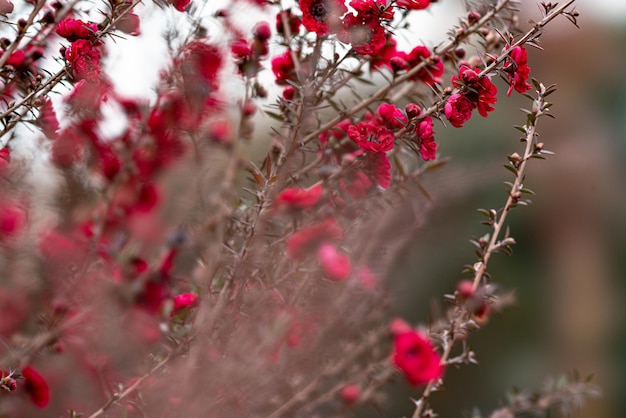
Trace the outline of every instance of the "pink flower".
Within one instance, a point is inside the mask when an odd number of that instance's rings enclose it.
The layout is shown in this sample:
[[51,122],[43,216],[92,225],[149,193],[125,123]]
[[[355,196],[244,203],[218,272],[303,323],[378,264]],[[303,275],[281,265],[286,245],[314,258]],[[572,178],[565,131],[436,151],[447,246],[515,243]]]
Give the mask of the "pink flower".
[[294,187],[285,189],[277,196],[276,201],[277,207],[287,207],[291,209],[308,209],[316,205],[322,195],[323,189],[321,184],[316,184],[307,189],[303,189]]
[[98,30],[96,23],[87,23],[81,20],[69,18],[65,18],[59,23],[56,29],[57,34],[71,42],[74,42],[80,39],[85,40],[93,39],[95,34]]
[[340,17],[346,13],[347,9],[343,0],[300,0],[299,3],[303,16],[302,21],[303,26],[309,31],[313,32],[320,36],[326,35],[330,33],[336,33],[341,26]]
[[348,256],[339,252],[336,247],[332,244],[326,242],[321,244],[318,250],[318,259],[325,275],[332,280],[341,281],[346,279],[349,277],[351,270],[351,262]]
[[101,69],[100,68],[100,54],[99,49],[88,40],[80,39],[72,43],[70,47],[66,49],[65,55],[72,68],[74,77],[78,80],[84,79],[90,82],[96,82],[99,78]]
[[347,405],[352,405],[357,402],[361,395],[361,390],[359,386],[352,384],[343,387],[339,393],[339,395],[343,402]]
[[471,103],[464,95],[458,94],[454,94],[447,99],[444,109],[445,115],[449,122],[455,127],[459,128],[471,118],[473,108]]
[[5,16],[13,12],[14,7],[13,3],[7,0],[0,0],[0,15]]
[[192,308],[198,306],[198,302],[199,298],[197,294],[190,292],[191,293],[186,293],[178,295],[174,297],[174,304],[171,315],[175,315],[185,309]]
[[416,386],[440,378],[443,372],[443,367],[439,356],[429,340],[414,330],[401,332],[395,336],[393,362],[404,374],[410,384]]
[[22,371],[22,375],[25,380],[25,386],[24,388],[30,397],[31,401],[39,408],[44,408],[49,404],[50,398],[50,390],[46,381],[40,373],[30,366],[25,366]]
[[24,209],[16,203],[4,201],[0,205],[0,241],[5,238],[17,235],[24,226],[26,222],[26,213]]
[[[526,83],[529,77],[530,71],[527,60],[527,52],[523,46],[515,46],[509,55],[510,60],[506,62],[503,69],[507,76],[510,84],[507,93],[509,97],[513,89],[520,93],[524,93],[532,88],[531,84]],[[508,45],[504,50],[510,49]]]

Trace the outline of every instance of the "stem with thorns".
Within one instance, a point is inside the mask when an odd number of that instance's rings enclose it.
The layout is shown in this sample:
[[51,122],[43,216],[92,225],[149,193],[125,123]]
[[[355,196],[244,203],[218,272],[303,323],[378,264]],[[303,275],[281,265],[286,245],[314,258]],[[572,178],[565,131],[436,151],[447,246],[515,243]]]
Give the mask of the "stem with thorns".
[[[517,204],[521,196],[522,185],[525,175],[527,161],[531,158],[543,158],[541,154],[547,154],[542,145],[535,143],[536,131],[536,125],[539,118],[548,114],[550,104],[545,101],[546,96],[555,91],[555,86],[546,87],[542,84],[536,82],[537,90],[537,98],[533,103],[532,110],[528,111],[527,123],[521,128],[526,132],[523,141],[526,145],[523,157],[516,158],[512,155],[509,159],[515,168],[515,178],[505,204],[498,219],[493,225],[493,231],[490,241],[479,262],[474,274],[473,285],[474,290],[479,286],[480,282],[486,271],[491,256],[499,247],[498,238],[508,214]],[[428,383],[420,398],[416,403],[416,408],[412,418],[418,418],[422,417],[429,397],[439,381],[433,380]],[[444,341],[444,351],[441,357],[441,365],[446,365],[454,344],[454,339]]]

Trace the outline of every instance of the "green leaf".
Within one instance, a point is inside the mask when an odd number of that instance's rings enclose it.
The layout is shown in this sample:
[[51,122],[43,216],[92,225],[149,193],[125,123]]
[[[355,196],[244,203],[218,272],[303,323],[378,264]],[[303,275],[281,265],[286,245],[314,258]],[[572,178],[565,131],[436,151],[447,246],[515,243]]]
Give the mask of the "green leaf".
[[516,168],[508,164],[502,166],[504,167],[504,168],[511,172],[516,176],[518,175],[518,172]]

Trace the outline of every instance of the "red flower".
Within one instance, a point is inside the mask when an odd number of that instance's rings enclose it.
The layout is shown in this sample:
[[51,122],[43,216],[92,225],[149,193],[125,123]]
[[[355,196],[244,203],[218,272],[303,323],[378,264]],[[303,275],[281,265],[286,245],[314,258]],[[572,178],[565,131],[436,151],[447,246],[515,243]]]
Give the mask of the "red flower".
[[81,20],[69,18],[65,18],[59,23],[56,29],[57,34],[71,42],[74,42],[80,39],[87,40],[93,39],[95,34],[98,30],[96,23],[87,23]]
[[191,80],[185,80],[195,84],[199,81],[208,85],[214,90],[218,90],[218,73],[222,65],[222,53],[219,48],[200,41],[193,41],[187,45],[180,63],[183,74],[187,76],[191,76]]
[[175,9],[181,12],[184,12],[189,4],[191,3],[191,0],[173,0],[172,3],[173,4]]
[[308,31],[315,32],[318,36],[326,35],[330,33],[336,33],[341,26],[340,17],[346,13],[347,9],[343,0],[299,0],[300,8],[303,14],[302,24]]
[[22,50],[17,50],[12,53],[9,57],[6,62],[7,65],[11,65],[15,68],[21,67],[24,62],[26,58],[26,53]]
[[473,108],[472,104],[464,95],[458,94],[454,94],[447,99],[444,109],[445,116],[453,126],[459,128],[470,119]]
[[339,240],[343,238],[343,230],[336,220],[331,218],[319,223],[304,228],[294,233],[287,241],[287,254],[292,258],[298,260],[304,258],[307,254],[318,250],[319,246],[326,242]]
[[370,153],[377,153],[386,152],[392,149],[394,145],[395,137],[391,131],[384,127],[371,122],[360,122],[359,124],[350,126],[347,132],[349,138],[353,141],[363,150]]
[[347,255],[340,253],[334,245],[327,242],[321,244],[317,253],[320,264],[325,275],[332,280],[341,281],[346,279],[349,277],[351,270],[351,263],[350,259]]
[[276,82],[280,83],[293,78],[295,72],[295,68],[291,53],[288,49],[284,54],[276,57],[271,60],[271,64],[272,70],[276,78]]
[[394,364],[404,373],[409,383],[416,386],[440,378],[443,372],[443,368],[440,357],[435,351],[430,341],[425,337],[413,330],[400,333],[395,336],[395,343],[393,359]]
[[407,125],[407,119],[404,113],[393,104],[383,103],[378,107],[377,112],[379,116],[383,122],[388,128],[393,129],[399,129]]
[[10,149],[7,147],[3,147],[5,148],[0,149],[0,174],[7,170],[11,159],[10,153]]
[[427,117],[419,122],[415,128],[415,132],[417,137],[420,148],[420,154],[425,161],[434,160],[436,156],[437,145],[434,139],[433,124],[431,117]]
[[472,69],[465,65],[460,66],[460,73],[459,77],[455,76],[452,77],[452,84],[456,87],[461,87],[465,85],[466,89],[463,94],[471,104],[473,108],[477,108],[481,116],[487,117],[488,112],[495,110],[492,105],[497,102],[497,87],[486,77],[479,77],[480,72],[479,68]]
[[396,42],[394,38],[389,34],[387,34],[387,40],[384,46],[371,54],[370,63],[370,68],[375,69],[384,66],[391,67],[391,60],[397,55]]
[[430,6],[430,0],[397,0],[395,4],[397,7],[404,8],[411,10],[418,10],[425,9]]
[[198,295],[192,292],[186,293],[178,295],[174,297],[174,304],[171,315],[175,315],[184,309],[192,308],[198,306]]
[[309,209],[317,204],[322,194],[323,189],[321,184],[317,184],[307,189],[295,188],[288,188],[284,190],[277,196],[276,201],[277,207],[287,207],[291,209]]
[[90,82],[95,82],[99,79],[100,73],[100,54],[99,49],[88,40],[80,39],[72,43],[70,47],[66,49],[65,56],[72,68],[74,77],[78,80],[84,79]]
[[13,202],[8,201],[4,201],[0,207],[0,241],[7,237],[15,236],[24,226],[26,222],[26,211],[19,205]]
[[[415,80],[420,80],[426,84],[431,85],[437,83],[441,83],[441,77],[444,73],[444,68],[443,63],[437,56],[433,58],[433,63],[427,66],[421,70],[410,79]],[[420,64],[431,57],[432,53],[426,46],[417,46],[407,54],[403,52],[397,52],[396,58],[405,61],[407,65],[399,65],[399,69],[407,69],[407,70]],[[402,64],[402,61],[398,61],[395,65]]]
[[[511,51],[509,55],[510,60],[506,62],[503,69],[507,76],[510,84],[507,93],[509,97],[513,89],[520,93],[524,93],[532,88],[527,82],[530,72],[527,61],[527,52],[523,46],[516,46]],[[505,47],[505,51],[509,49],[509,46]]]
[[46,380],[42,377],[40,373],[30,366],[26,366],[22,371],[22,375],[25,380],[25,389],[34,404],[40,408],[44,408],[49,404],[50,398],[50,390]]
[[45,136],[50,139],[56,139],[58,136],[58,132],[60,128],[58,120],[53,106],[51,101],[47,97],[43,99],[43,103],[39,110],[39,116],[37,120],[40,127]]

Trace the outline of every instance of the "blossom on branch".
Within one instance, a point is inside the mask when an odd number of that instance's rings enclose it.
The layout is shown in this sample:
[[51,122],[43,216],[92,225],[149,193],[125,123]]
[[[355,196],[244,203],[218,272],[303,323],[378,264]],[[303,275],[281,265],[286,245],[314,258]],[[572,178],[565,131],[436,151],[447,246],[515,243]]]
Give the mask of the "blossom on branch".
[[497,87],[485,76],[480,77],[480,68],[473,69],[466,65],[461,65],[459,76],[453,75],[451,84],[462,92],[451,95],[446,102],[444,109],[445,115],[454,127],[460,127],[471,118],[471,113],[474,109],[478,109],[480,115],[484,117],[488,117],[488,112],[495,110],[493,106],[497,101]]
[[440,378],[443,372],[443,367],[441,364],[441,359],[435,350],[431,342],[424,336],[413,330],[409,330],[395,335],[393,362],[404,374],[410,384],[416,386]]
[[319,36],[327,35],[330,33],[336,33],[341,26],[340,18],[348,11],[343,0],[299,0],[300,8],[303,14],[302,24],[308,31],[316,33]]
[[72,43],[69,48],[66,49],[65,54],[66,59],[70,63],[74,77],[78,80],[82,80],[84,79],[90,82],[96,82],[99,78],[101,70],[100,65],[100,55],[99,48],[90,41],[83,39],[79,39]]
[[[530,68],[528,67],[527,52],[523,46],[516,46],[511,51],[509,55],[509,59],[504,65],[503,70],[507,76],[509,83],[509,87],[507,91],[507,96],[510,96],[513,89],[521,94],[531,89],[531,85],[527,83],[530,73]],[[509,49],[509,46],[505,47],[505,51]]]
[[99,27],[94,23],[88,23],[77,19],[67,18],[58,23],[56,30],[57,34],[71,42],[75,42],[80,39],[85,40],[92,40],[97,32]]

